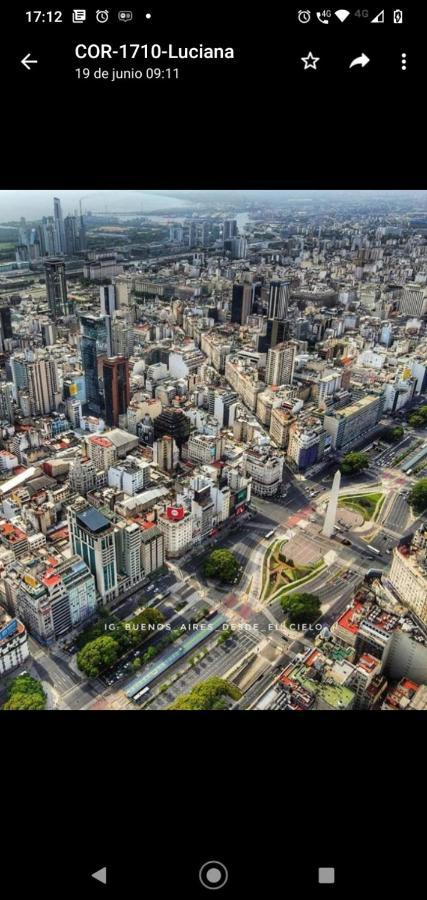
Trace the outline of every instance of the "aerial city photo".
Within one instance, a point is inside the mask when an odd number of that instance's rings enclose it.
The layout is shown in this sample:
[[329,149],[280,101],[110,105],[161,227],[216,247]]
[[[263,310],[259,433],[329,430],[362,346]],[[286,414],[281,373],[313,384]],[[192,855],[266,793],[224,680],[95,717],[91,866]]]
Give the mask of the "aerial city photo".
[[0,196],[0,702],[1,710],[72,710],[383,711],[427,709],[427,191],[338,191],[304,190],[174,191],[2,190]]

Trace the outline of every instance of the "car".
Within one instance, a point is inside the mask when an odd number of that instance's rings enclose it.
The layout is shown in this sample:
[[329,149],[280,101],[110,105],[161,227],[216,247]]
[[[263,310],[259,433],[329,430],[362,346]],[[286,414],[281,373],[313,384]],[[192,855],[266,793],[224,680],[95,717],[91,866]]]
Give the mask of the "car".
[[350,540],[346,538],[342,538],[340,542],[344,545],[349,546],[351,545],[351,541]]

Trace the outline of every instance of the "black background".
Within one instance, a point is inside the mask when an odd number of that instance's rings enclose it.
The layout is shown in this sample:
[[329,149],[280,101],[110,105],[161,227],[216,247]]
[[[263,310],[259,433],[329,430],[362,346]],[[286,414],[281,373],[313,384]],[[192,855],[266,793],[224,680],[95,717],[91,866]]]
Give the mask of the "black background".
[[[60,893],[190,897],[208,895],[198,884],[197,871],[206,859],[222,859],[230,869],[229,885],[218,895],[317,896],[319,891],[345,897],[354,887],[368,896],[388,884],[410,890],[420,873],[422,829],[415,822],[425,800],[423,764],[425,729],[423,716],[349,713],[304,715],[256,714],[26,714],[7,714],[0,718],[4,827],[9,839],[2,847],[12,888],[42,889],[47,897]],[[256,5],[229,2],[167,4],[148,1],[136,11],[134,25],[71,26],[71,6],[57,5],[66,12],[64,25],[27,25],[21,3],[2,11],[1,188],[173,189],[324,188],[425,188],[425,77],[423,67],[424,13],[404,7],[405,25],[388,25],[371,26],[365,22],[297,25],[295,8],[273,2]],[[75,81],[72,43],[127,41],[234,46],[238,55],[234,64],[181,64],[185,75],[177,82],[88,83]],[[337,884],[331,888],[316,886],[317,866],[337,866]],[[322,60],[318,71],[304,72],[300,57],[310,50]],[[90,872],[109,865],[108,888],[90,879]],[[372,60],[365,69],[348,69],[349,61],[364,51]],[[19,60],[29,52],[40,62],[28,73]],[[400,70],[400,51],[408,52],[408,71]],[[153,14],[149,25],[144,19],[145,10]],[[374,16],[381,7],[368,7]]]

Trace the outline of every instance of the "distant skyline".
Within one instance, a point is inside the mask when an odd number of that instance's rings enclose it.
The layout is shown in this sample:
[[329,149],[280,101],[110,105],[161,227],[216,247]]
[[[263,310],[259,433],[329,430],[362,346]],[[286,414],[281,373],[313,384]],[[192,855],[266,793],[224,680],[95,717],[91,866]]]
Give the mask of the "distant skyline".
[[52,214],[53,196],[60,196],[64,215],[71,214],[79,208],[80,199],[84,202],[84,209],[92,208],[97,212],[113,213],[117,211],[133,213],[137,212],[156,213],[170,209],[207,203],[246,202],[250,200],[261,203],[273,202],[277,203],[302,200],[330,200],[335,202],[375,200],[384,202],[390,199],[406,199],[415,203],[427,204],[427,191],[383,190],[329,190],[325,189],[313,190],[302,189],[244,190],[175,190],[159,189],[159,192],[148,190],[114,190],[92,191],[87,189],[75,190],[63,190],[59,188],[50,190],[0,190],[0,222],[15,221],[23,216],[29,219],[38,219]]

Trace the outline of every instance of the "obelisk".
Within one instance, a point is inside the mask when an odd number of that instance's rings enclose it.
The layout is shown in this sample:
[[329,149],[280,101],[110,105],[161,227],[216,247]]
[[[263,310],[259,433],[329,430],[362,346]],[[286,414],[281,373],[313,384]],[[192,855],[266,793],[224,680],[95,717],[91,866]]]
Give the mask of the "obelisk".
[[340,470],[337,470],[334,476],[333,482],[323,527],[322,532],[326,537],[331,538],[334,532],[334,530],[340,485],[341,474]]

